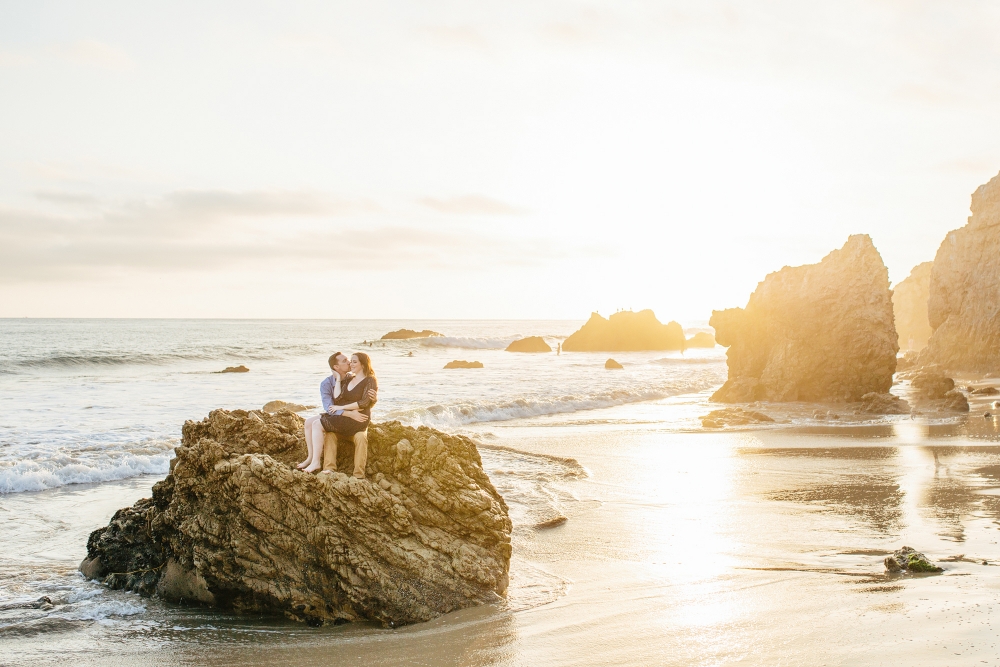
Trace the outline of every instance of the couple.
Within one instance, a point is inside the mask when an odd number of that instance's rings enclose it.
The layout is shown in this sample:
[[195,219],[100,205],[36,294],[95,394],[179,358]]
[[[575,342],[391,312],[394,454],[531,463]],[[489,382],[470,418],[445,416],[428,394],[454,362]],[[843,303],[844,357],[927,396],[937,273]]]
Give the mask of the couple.
[[320,470],[322,457],[322,473],[336,472],[338,437],[353,439],[355,446],[353,475],[358,478],[364,478],[367,458],[367,430],[371,415],[371,409],[377,401],[378,387],[369,356],[359,352],[349,357],[337,351],[328,361],[333,374],[321,382],[320,391],[324,413],[307,418],[304,425],[308,454],[306,460],[298,464],[298,468],[310,473]]

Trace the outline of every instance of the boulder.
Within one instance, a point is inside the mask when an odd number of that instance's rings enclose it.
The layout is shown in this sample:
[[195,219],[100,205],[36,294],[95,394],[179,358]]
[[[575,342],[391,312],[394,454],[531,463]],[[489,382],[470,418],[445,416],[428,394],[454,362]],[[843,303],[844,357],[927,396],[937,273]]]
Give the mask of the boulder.
[[841,249],[831,252],[818,264],[784,268],[767,276],[752,294],[746,307],[713,312],[710,322],[719,344],[727,347],[728,380],[711,398],[721,402],[748,402],[757,400],[858,402],[866,393],[887,393],[892,384],[898,349],[887,270],[868,235],[853,235]]
[[698,332],[693,336],[685,341],[685,348],[714,348],[717,343],[713,334],[705,332]]
[[921,408],[928,408],[964,412],[968,412],[970,408],[966,396],[956,388],[953,380],[932,369],[925,369],[915,374],[911,381],[911,386],[917,391],[917,395]]
[[444,334],[429,330],[416,331],[408,329],[401,329],[387,333],[381,337],[381,340],[403,340],[436,337],[440,337]]
[[267,403],[263,406],[262,411],[269,413],[274,413],[280,410],[288,410],[292,412],[299,412],[315,408],[317,406],[310,406],[278,400],[274,400]]
[[932,332],[927,313],[927,307],[933,262],[924,262],[913,268],[909,276],[894,287],[892,294],[893,308],[899,348],[903,350],[920,350],[925,347]]
[[883,393],[871,392],[862,396],[860,412],[871,414],[910,414],[910,407],[908,403],[897,396],[890,393]]
[[552,352],[551,347],[546,343],[542,337],[538,336],[532,336],[512,341],[506,349],[509,352],[526,352],[530,353],[543,352]]
[[991,386],[984,386],[980,387],[971,389],[970,394],[978,396],[991,396],[1000,394],[1000,390],[995,387]]
[[720,428],[724,426],[734,426],[763,423],[773,423],[775,420],[767,415],[759,412],[746,410],[738,408],[728,408],[712,411],[707,415],[700,417],[703,428]]
[[605,364],[605,369],[613,370],[614,369],[623,369],[623,367],[620,363],[613,359],[609,358]]
[[[292,467],[305,455],[302,418],[285,410],[276,414],[215,410],[202,422],[187,421],[167,478],[153,486],[153,495],[117,512],[107,526],[92,532],[87,544],[86,573],[113,588],[251,613],[278,613],[313,624],[370,619],[388,626],[424,621],[454,610],[499,600],[507,590],[512,527],[506,504],[484,471],[475,444],[467,438],[389,422],[370,426],[367,479],[356,479],[340,473],[312,475]],[[338,468],[349,470],[353,447],[341,446]]]
[[921,365],[936,364],[950,371],[987,372],[1000,370],[1000,311],[997,306],[997,296],[1000,291],[1000,174],[976,190],[971,199],[971,214],[966,225],[947,234],[936,254],[930,281],[928,308],[928,317],[933,333],[920,357]]
[[466,369],[483,368],[484,366],[480,361],[474,361],[455,360],[447,363],[444,367],[444,369]]
[[216,372],[218,373],[247,373],[250,369],[243,365],[235,366],[227,367],[221,371]]
[[928,573],[938,573],[943,572],[942,568],[934,564],[923,554],[909,547],[905,546],[884,558],[884,564],[887,571],[896,573],[903,572]]
[[597,313],[592,313],[591,317],[582,327],[563,342],[562,349],[566,351],[646,351],[683,350],[686,342],[682,327],[676,322],[660,323],[653,311],[648,309],[637,312],[629,311],[620,311],[606,319]]

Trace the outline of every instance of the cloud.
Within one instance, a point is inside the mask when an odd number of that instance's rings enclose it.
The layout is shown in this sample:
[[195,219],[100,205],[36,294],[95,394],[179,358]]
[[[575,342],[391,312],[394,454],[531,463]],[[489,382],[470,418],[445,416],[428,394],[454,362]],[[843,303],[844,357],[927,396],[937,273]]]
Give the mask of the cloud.
[[480,195],[473,194],[449,199],[425,198],[420,199],[419,203],[427,207],[443,213],[463,215],[517,215],[526,212],[525,210],[511,205],[501,201]]
[[83,39],[64,44],[57,45],[54,50],[58,55],[75,64],[119,71],[131,70],[135,68],[135,64],[131,57],[122,49],[97,40]]
[[484,50],[489,48],[489,42],[477,28],[470,26],[463,26],[430,26],[423,28],[423,32],[435,43],[442,46],[472,48]]
[[[475,270],[492,265],[519,266],[532,265],[573,254],[565,245],[542,239],[504,239],[477,232],[428,229],[393,221],[384,215],[367,215],[381,210],[371,202],[333,199],[317,192],[200,190],[173,192],[151,200],[133,200],[114,206],[96,205],[82,196],[64,193],[38,193],[43,201],[62,204],[65,214],[0,208],[0,283],[72,280],[138,272],[215,271],[238,265],[252,266],[261,270],[301,270],[307,268],[332,268],[385,271],[414,268]],[[490,211],[513,209],[488,199]]]
[[9,51],[0,51],[0,67],[17,67],[29,65],[33,63],[33,59],[26,55],[20,53]]

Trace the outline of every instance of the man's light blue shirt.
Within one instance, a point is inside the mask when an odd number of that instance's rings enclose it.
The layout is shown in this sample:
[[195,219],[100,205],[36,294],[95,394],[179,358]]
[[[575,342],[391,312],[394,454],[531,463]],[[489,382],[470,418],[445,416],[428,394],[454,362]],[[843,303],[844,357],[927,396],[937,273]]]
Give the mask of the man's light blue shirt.
[[[323,380],[320,387],[321,398],[323,406],[324,412],[329,413],[330,408],[335,405],[335,400],[334,393],[336,382],[334,375],[331,375]],[[343,410],[337,410],[332,414],[337,415],[343,414]]]

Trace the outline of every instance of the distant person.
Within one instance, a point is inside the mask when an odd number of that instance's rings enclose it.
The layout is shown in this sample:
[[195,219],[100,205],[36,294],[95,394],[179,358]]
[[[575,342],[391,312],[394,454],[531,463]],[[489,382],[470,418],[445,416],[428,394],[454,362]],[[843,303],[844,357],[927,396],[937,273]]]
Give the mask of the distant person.
[[[329,357],[328,362],[332,372],[330,376],[324,379],[320,386],[321,402],[323,406],[324,414],[335,415],[343,415],[346,411],[337,404],[343,391],[343,387],[354,378],[350,371],[351,366],[350,359],[344,354],[338,351]],[[325,432],[320,427],[318,439],[316,435],[316,426],[320,424],[322,414],[307,418],[304,425],[305,438],[307,446],[307,458],[297,465],[297,469],[306,469],[315,458],[317,466],[308,472],[314,472],[318,467],[318,462],[324,447]],[[376,397],[374,391],[370,397]]]
[[[337,410],[321,415],[320,421],[312,423],[314,448],[313,453],[313,461],[305,471],[311,472],[319,468],[318,450],[314,444],[325,440],[323,451],[323,471],[328,473],[336,471],[337,446],[339,437],[352,438],[355,445],[353,475],[357,478],[364,478],[367,459],[367,430],[370,423],[371,409],[377,401],[378,384],[368,354],[357,352],[350,359],[352,376],[347,382],[341,381],[342,390],[338,396],[335,405],[343,414],[337,414]],[[332,437],[326,438],[329,433]]]
[[561,355],[561,342],[559,343],[557,343],[557,356],[560,355]]

